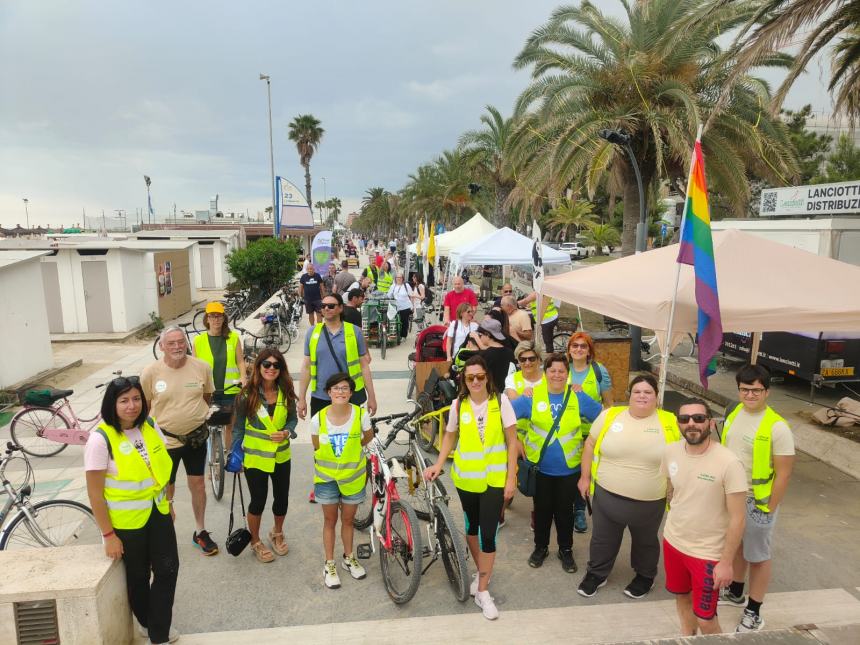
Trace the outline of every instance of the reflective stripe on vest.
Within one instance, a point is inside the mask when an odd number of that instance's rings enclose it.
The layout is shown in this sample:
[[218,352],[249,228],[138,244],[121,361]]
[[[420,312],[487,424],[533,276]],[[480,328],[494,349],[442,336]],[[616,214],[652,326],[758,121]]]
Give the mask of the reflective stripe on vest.
[[[554,423],[547,382],[544,380],[533,388],[532,407],[529,428],[525,441],[526,458],[533,463],[538,463],[543,445]],[[560,442],[567,466],[572,469],[580,466],[583,442],[580,430],[581,422],[577,397],[574,392],[570,392],[565,410],[562,411],[562,416],[557,430],[552,440]]]
[[363,410],[352,403],[352,424],[340,456],[336,456],[327,431],[327,411],[331,408],[325,407],[318,413],[320,426],[318,438],[319,447],[314,453],[314,483],[337,482],[341,496],[357,495],[366,485],[366,459],[362,445],[362,418]]
[[[224,394],[237,394],[241,389],[240,385],[233,384],[234,381],[240,381],[241,375],[236,360],[236,352],[239,340],[239,336],[237,332],[231,331],[226,341],[226,363],[224,379]],[[214,359],[209,342],[209,334],[204,332],[195,336],[193,341],[196,357],[206,362],[214,369]]]
[[[587,375],[581,385],[582,391],[596,402],[602,405],[602,398],[599,385],[595,371],[600,369],[600,364],[593,361],[589,363]],[[581,430],[583,437],[588,437],[590,433],[591,423],[583,419],[581,422]],[[571,370],[569,382],[573,385],[573,367],[571,363]]]
[[140,429],[150,462],[149,468],[142,456],[125,435],[106,423],[100,423],[97,430],[106,440],[111,456],[117,466],[117,474],[105,476],[104,495],[112,526],[117,529],[139,529],[147,523],[154,503],[160,513],[169,514],[169,504],[166,498],[166,488],[172,468],[172,461],[163,442],[154,427],[154,421],[148,417]]
[[[361,369],[361,365],[356,334],[354,325],[342,321],[346,353],[346,367],[349,374],[355,383],[355,391],[364,390],[364,382]],[[318,323],[314,328],[309,344],[310,374],[311,379],[310,386],[311,391],[317,391],[317,350],[325,323]]]
[[[770,513],[769,504],[772,493],[774,474],[772,463],[772,432],[774,424],[780,421],[787,424],[784,418],[778,414],[768,405],[756,432],[752,450],[752,463],[751,482],[755,504],[758,509],[764,512]],[[729,431],[737,415],[743,407],[740,403],[726,418],[721,439],[721,443],[725,446]]]
[[284,430],[288,414],[287,405],[284,401],[284,394],[279,388],[273,416],[269,416],[265,403],[262,397],[255,414],[247,414],[242,445],[244,454],[243,463],[244,468],[254,468],[267,473],[273,472],[276,464],[282,463],[290,460],[291,454],[289,432],[281,442],[274,442],[271,438],[272,433]]
[[[595,444],[591,467],[591,472],[590,495],[593,496],[596,482],[600,456],[600,449],[605,435],[607,431],[619,414],[627,410],[629,406],[613,406],[607,410],[603,425],[599,430]],[[673,413],[659,409],[656,410],[659,420],[664,432],[664,437],[667,444],[680,441],[680,432],[675,415]]]
[[484,441],[481,441],[477,423],[469,398],[460,401],[458,415],[459,438],[454,454],[454,459],[451,476],[455,486],[464,491],[480,493],[486,491],[489,486],[500,488],[505,486],[507,471],[507,449],[501,416],[499,399],[495,397],[488,401],[487,416],[484,428]]
[[[558,316],[558,311],[552,299],[548,299],[548,302],[544,311],[544,316],[541,322],[545,322],[550,321]],[[536,321],[537,320],[538,314],[538,303],[537,299],[530,304],[532,315]]]

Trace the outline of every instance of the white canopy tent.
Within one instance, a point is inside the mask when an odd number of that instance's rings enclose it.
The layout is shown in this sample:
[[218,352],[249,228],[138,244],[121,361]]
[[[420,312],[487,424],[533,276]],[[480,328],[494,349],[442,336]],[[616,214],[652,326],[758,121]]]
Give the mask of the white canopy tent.
[[[533,240],[507,227],[503,227],[478,239],[474,239],[452,250],[449,254],[452,263],[458,266],[481,265],[533,265]],[[543,264],[570,264],[570,255],[542,244],[543,250]]]
[[[448,256],[451,250],[462,244],[464,240],[476,240],[498,229],[486,220],[480,213],[476,213],[473,217],[457,228],[435,237],[435,243],[439,257]],[[415,254],[417,250],[417,244],[413,243],[407,247],[408,253]],[[426,254],[429,240],[425,238],[422,249]]]

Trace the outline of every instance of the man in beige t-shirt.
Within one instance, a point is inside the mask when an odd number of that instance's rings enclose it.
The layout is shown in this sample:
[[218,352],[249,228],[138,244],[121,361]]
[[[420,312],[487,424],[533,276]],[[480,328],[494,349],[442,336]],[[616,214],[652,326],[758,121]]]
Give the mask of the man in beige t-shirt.
[[677,418],[683,441],[667,445],[662,459],[661,473],[668,478],[668,496],[671,504],[664,529],[663,551],[667,590],[675,595],[683,636],[721,633],[716,614],[720,588],[731,584],[734,555],[741,541],[745,523],[746,476],[738,458],[711,436],[712,422],[710,410],[703,400],[691,400],[680,407]]
[[178,327],[167,327],[162,333],[159,342],[163,355],[163,359],[149,365],[142,372],[141,385],[150,407],[150,413],[164,433],[167,447],[174,464],[167,490],[172,512],[176,477],[180,463],[184,462],[197,529],[193,536],[194,543],[207,555],[218,554],[218,549],[205,528],[206,493],[204,476],[207,451],[206,441],[195,441],[196,446],[182,438],[202,431],[205,426],[214,387],[211,367],[205,362],[187,355],[187,344],[184,332]]
[[[759,612],[771,578],[771,543],[779,506],[784,498],[794,465],[795,453],[793,437],[787,423],[768,405],[770,374],[762,365],[747,365],[742,367],[736,375],[741,405],[728,412],[721,442],[741,460],[748,480],[746,525],[742,543],[734,559],[734,576],[731,585],[721,592],[720,603],[745,608],[737,629],[738,632],[759,631],[765,624]],[[752,483],[754,446],[768,446],[766,430],[770,427],[769,477],[771,482],[759,501],[755,499]],[[749,568],[749,598],[745,598],[743,594],[747,568]]]
[[506,295],[501,298],[500,307],[508,317],[509,333],[517,342],[528,341],[532,340],[533,336],[533,332],[531,322],[531,318],[527,312],[518,308],[516,304],[516,300],[510,295]]

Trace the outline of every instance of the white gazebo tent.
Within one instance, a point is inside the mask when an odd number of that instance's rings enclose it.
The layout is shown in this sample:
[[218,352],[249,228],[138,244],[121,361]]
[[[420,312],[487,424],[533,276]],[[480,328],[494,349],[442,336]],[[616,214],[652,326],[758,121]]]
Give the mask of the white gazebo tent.
[[[533,252],[533,240],[507,227],[503,227],[478,239],[474,239],[451,250],[449,256],[452,263],[457,266],[484,265],[530,265],[534,263]],[[570,255],[542,244],[542,257],[544,265],[570,264]]]
[[[475,240],[483,237],[496,230],[496,227],[486,220],[480,213],[476,213],[473,217],[457,228],[442,234],[435,236],[435,243],[439,257],[448,256],[451,250],[461,245],[464,240]],[[417,248],[417,244],[413,243],[407,247],[408,253],[415,255]],[[427,248],[428,240],[424,239],[423,250],[426,254]]]

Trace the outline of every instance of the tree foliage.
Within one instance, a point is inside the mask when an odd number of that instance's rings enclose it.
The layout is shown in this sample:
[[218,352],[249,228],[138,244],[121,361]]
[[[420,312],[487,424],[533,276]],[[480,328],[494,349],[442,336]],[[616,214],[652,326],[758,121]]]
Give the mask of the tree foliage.
[[814,183],[831,183],[849,181],[855,181],[860,179],[860,149],[854,145],[853,140],[848,136],[843,134],[839,138],[834,149],[827,159],[824,165],[824,172],[815,178]]
[[292,239],[284,241],[273,238],[261,238],[248,244],[245,248],[232,251],[226,258],[227,266],[231,274],[241,287],[246,288],[258,289],[267,295],[272,294],[276,289],[289,282],[296,270],[296,260],[298,256],[297,241]]
[[819,134],[810,130],[806,126],[811,114],[811,106],[807,105],[797,111],[783,110],[782,115],[788,129],[789,137],[795,149],[799,170],[799,184],[808,184],[819,175],[833,140],[829,135]]
[[319,147],[324,131],[319,120],[311,114],[297,115],[288,125],[288,138],[295,143],[301,165],[305,170],[306,197],[308,205],[312,205],[311,192],[311,185],[310,162],[313,156]]

